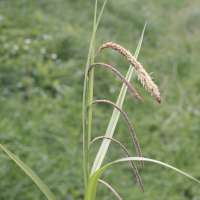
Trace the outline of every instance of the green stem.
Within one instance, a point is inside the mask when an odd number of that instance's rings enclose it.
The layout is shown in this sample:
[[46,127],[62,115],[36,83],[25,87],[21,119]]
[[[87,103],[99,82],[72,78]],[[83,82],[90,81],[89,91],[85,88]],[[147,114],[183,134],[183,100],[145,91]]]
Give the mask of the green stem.
[[[88,99],[88,105],[90,109],[88,113],[88,125],[87,142],[87,176],[87,181],[89,178],[89,151],[91,143],[91,136],[92,118],[92,105],[91,107],[93,100],[93,90],[94,70],[95,69],[91,70],[89,81]],[[96,22],[97,4],[97,0],[96,0],[95,5],[94,20],[93,29],[92,44],[92,48],[90,64],[92,64],[94,63],[95,47],[95,40],[96,26]]]
[[[93,32],[90,44],[88,55],[85,72],[84,86],[83,91],[83,108],[82,112],[83,121],[82,119],[83,127],[83,163],[84,173],[85,189],[86,187],[88,182],[89,176],[88,166],[89,160],[88,152],[87,151],[89,147],[86,142],[89,144],[90,144],[89,140],[91,141],[91,127],[90,130],[90,139],[88,139],[88,141],[86,141],[87,136],[86,135],[86,127],[89,127],[88,122],[90,114],[88,114],[88,118],[87,119],[86,113],[86,109],[88,105],[92,105],[91,104],[91,103],[89,104],[89,98],[87,100],[88,100],[86,104],[86,99],[88,97],[89,97],[88,94],[90,93],[88,89],[90,87],[88,87],[90,83],[87,77],[87,73],[89,66],[90,62],[93,63],[94,63],[94,49],[95,34],[102,15],[103,13],[103,11],[107,2],[107,0],[105,0],[98,17],[97,22],[96,21],[97,0],[96,1],[95,6],[95,10],[94,14],[95,18],[94,19],[94,23]],[[93,82],[92,85],[92,94],[91,96],[93,96]],[[91,112],[91,118],[92,116],[92,110]],[[92,76],[91,75],[93,81],[93,74]],[[87,93],[87,95],[85,94]],[[87,92],[86,91],[87,89]]]

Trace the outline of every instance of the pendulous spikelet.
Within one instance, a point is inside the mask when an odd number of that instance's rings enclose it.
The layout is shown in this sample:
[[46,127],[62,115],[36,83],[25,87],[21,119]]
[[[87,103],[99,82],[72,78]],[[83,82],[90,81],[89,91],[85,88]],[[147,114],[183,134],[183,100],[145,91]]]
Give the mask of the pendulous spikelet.
[[[95,101],[91,104],[102,103],[106,103],[111,105],[120,111],[120,112],[126,121],[128,125],[130,131],[132,135],[133,141],[135,145],[136,149],[137,152],[139,157],[142,157],[142,155],[139,143],[136,136],[135,132],[132,126],[130,121],[124,111],[118,106],[114,103],[110,101],[106,100],[97,100]],[[142,169],[144,166],[144,164],[142,160],[140,162]]]
[[119,77],[127,86],[131,91],[135,97],[136,98],[141,101],[143,101],[137,92],[132,86],[126,79],[125,77],[121,75],[119,71],[118,71],[114,68],[111,66],[104,63],[93,63],[88,69],[88,75],[89,77],[89,73],[92,67],[100,65],[101,66],[103,66],[107,68],[112,71],[119,76]]
[[136,60],[132,54],[121,46],[117,44],[110,42],[107,43],[102,45],[98,50],[95,56],[99,53],[99,51],[105,48],[111,48],[117,51],[123,55],[131,64],[135,69],[138,76],[138,79],[142,81],[141,82],[145,88],[146,89],[150,92],[153,97],[160,103],[161,103],[161,98],[160,93],[156,84],[154,83],[149,75],[139,62]]
[[[125,147],[118,141],[112,138],[105,136],[99,136],[92,140],[91,145],[92,145],[96,140],[105,138],[113,141],[119,145],[124,151],[128,157],[132,157],[131,156]],[[138,181],[143,192],[145,192],[145,190],[140,176],[136,166],[134,162],[132,161],[134,160],[130,160],[132,168],[133,168]]]

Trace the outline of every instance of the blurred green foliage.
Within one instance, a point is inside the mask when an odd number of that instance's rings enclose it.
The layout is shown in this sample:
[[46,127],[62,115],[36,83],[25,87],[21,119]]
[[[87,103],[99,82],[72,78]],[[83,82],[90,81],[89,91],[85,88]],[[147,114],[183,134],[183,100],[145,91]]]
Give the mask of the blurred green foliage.
[[[82,97],[84,73],[89,44],[92,32],[94,1],[90,0],[35,0],[0,0],[0,107],[1,111],[0,130],[0,142],[15,154],[25,163],[46,183],[59,199],[65,199],[72,200],[83,199],[84,193],[84,187],[82,163]],[[138,59],[149,73],[153,71],[154,81],[159,86],[162,96],[162,105],[158,104],[142,86],[134,75],[131,82],[145,102],[138,102],[128,91],[123,108],[131,121],[138,137],[144,157],[160,160],[178,168],[200,179],[199,171],[200,161],[200,127],[199,122],[200,116],[199,95],[200,85],[200,59],[199,55],[200,47],[200,4],[199,0],[187,1],[159,0],[125,0],[121,1],[109,0],[98,29],[96,41],[96,48],[100,47],[103,43],[111,41],[119,44],[134,53],[143,27],[146,19],[148,22],[141,51]],[[179,174],[156,164],[146,163],[144,169],[138,168],[146,190],[144,195],[140,189],[129,163],[121,163],[105,171],[101,178],[113,186],[124,199],[153,199],[195,200],[200,199],[199,186],[194,182]],[[44,195],[30,179],[4,153],[0,152],[0,199],[45,199]],[[105,68],[97,67],[95,71],[94,99],[107,99],[115,102],[123,82]],[[94,137],[105,133],[113,108],[108,105],[94,105],[92,133]],[[101,52],[95,60],[107,63],[115,67],[125,76],[129,63],[118,53],[110,49],[106,49]],[[130,133],[124,120],[121,116],[114,137],[119,140],[131,152],[132,156],[136,155]],[[105,163],[124,156],[123,152],[115,144],[111,144]],[[115,198],[111,192],[100,183],[97,191],[99,199],[106,200]],[[96,142],[91,149],[91,162],[96,155],[100,142]],[[99,10],[103,2],[99,0]]]

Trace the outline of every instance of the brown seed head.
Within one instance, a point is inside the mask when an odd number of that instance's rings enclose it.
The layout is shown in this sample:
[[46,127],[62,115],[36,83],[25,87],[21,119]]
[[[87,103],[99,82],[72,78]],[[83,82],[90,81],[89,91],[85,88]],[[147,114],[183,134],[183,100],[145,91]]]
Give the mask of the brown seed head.
[[121,46],[117,44],[109,42],[107,43],[102,45],[98,50],[95,56],[99,53],[99,51],[105,48],[111,48],[117,51],[123,55],[131,64],[134,68],[135,69],[138,76],[138,79],[141,80],[143,87],[145,87],[158,102],[161,103],[161,98],[160,93],[156,84],[154,83],[149,75],[143,67],[134,57],[131,53]]

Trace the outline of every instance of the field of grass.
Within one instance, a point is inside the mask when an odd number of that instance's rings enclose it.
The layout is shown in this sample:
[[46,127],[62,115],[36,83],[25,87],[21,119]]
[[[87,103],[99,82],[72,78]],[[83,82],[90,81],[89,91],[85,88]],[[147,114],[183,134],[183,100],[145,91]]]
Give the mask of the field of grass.
[[[59,200],[73,200],[84,199],[84,185],[82,163],[82,98],[84,74],[88,50],[92,32],[94,1],[90,0],[9,0],[0,0],[0,143],[15,154],[35,172],[50,188]],[[105,42],[115,42],[130,50],[134,55],[144,24],[148,21],[141,50],[138,58],[148,73],[153,72],[154,81],[160,89],[163,103],[159,105],[149,92],[145,91],[140,82],[134,75],[131,83],[143,99],[143,103],[136,100],[128,90],[123,108],[132,123],[140,143],[143,156],[165,162],[199,179],[200,157],[200,56],[200,1],[146,0],[108,0],[96,37],[96,50]],[[145,163],[144,170],[137,164],[146,191],[143,195],[129,162],[116,165],[107,169],[100,178],[108,183],[126,200],[132,199],[137,200],[163,200],[167,199],[180,200],[200,200],[200,188],[197,183],[171,170],[153,163]],[[34,199],[45,199],[44,195],[32,181],[4,152],[0,150],[0,199],[19,200]],[[106,99],[116,102],[122,83],[113,73],[102,67],[95,67],[94,99]],[[110,105],[101,104],[93,106],[93,116],[92,137],[104,135],[113,109]],[[130,65],[124,57],[110,49],[105,49],[95,58],[95,62],[103,62],[111,65],[125,75]],[[118,140],[128,149],[132,156],[136,155],[130,132],[123,118],[121,116],[113,138]],[[126,156],[119,147],[111,143],[104,163]],[[97,193],[97,200],[103,200],[115,199],[114,195],[104,186],[99,183]],[[97,141],[91,148],[91,165],[101,143]],[[103,2],[99,0],[99,9]]]

